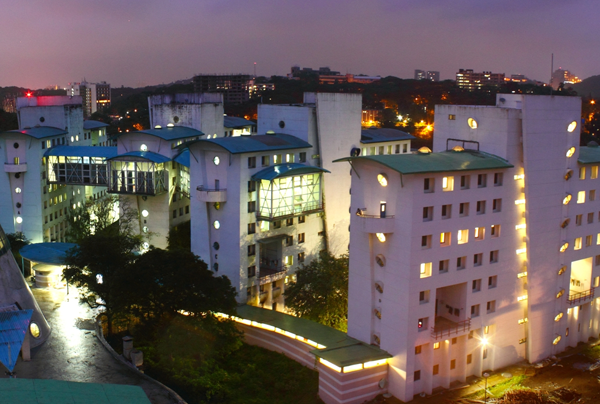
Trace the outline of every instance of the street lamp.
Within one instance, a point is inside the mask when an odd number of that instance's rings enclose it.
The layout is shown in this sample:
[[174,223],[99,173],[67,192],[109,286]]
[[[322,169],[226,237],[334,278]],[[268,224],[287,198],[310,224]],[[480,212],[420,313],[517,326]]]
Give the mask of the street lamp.
[[484,402],[487,404],[487,380],[490,375],[486,372],[487,373],[483,373],[483,377],[485,378],[485,384],[484,395],[485,397]]

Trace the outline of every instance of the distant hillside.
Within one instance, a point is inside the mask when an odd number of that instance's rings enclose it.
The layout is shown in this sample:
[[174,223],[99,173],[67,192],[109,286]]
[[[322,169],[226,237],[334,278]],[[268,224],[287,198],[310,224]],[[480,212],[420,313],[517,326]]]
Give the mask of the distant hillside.
[[593,97],[600,97],[600,75],[595,75],[597,76],[592,76],[585,79],[582,82],[572,85],[573,90],[577,91],[578,95],[584,97],[589,97],[590,95]]

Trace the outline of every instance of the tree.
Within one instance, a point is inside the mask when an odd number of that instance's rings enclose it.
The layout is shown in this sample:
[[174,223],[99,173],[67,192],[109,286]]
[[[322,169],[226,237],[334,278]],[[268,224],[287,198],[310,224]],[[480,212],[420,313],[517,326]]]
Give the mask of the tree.
[[[25,246],[30,244],[30,240],[21,232],[13,233],[6,234],[8,240],[11,247],[12,253],[19,267],[21,267],[21,257],[20,252],[21,248]],[[23,270],[25,268],[20,268]]]
[[343,331],[347,330],[348,296],[348,266],[349,260],[347,254],[336,257],[328,252],[321,252],[318,259],[314,260],[308,265],[303,265],[296,273],[297,280],[286,287],[285,295],[286,306],[297,315]]
[[168,250],[183,249],[189,251],[191,250],[191,221],[187,221],[171,228],[167,238]]

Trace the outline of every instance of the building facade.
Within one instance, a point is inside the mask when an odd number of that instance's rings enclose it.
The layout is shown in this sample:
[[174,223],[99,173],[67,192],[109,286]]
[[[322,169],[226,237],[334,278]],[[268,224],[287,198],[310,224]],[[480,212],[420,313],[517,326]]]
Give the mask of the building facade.
[[460,69],[456,74],[456,80],[458,87],[466,89],[470,91],[483,89],[484,87],[491,86],[497,87],[503,84],[505,80],[505,76],[504,73],[480,72],[474,72],[473,69]]
[[389,391],[403,401],[410,401],[415,394],[432,392],[435,387],[449,387],[451,383],[526,359],[534,363],[598,334],[600,301],[593,296],[600,279],[600,249],[597,238],[600,226],[595,207],[600,147],[579,147],[580,98],[498,94],[496,106],[437,106],[433,153],[426,149],[412,155],[368,156],[345,159],[352,162],[352,210],[350,247],[349,336],[375,344],[394,356],[389,361]]

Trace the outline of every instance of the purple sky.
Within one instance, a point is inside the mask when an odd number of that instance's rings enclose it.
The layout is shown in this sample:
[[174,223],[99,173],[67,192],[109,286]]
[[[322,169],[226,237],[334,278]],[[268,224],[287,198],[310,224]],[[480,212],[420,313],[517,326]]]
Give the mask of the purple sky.
[[453,78],[458,68],[470,68],[510,74],[520,73],[547,82],[550,74],[550,55],[554,51],[555,69],[562,66],[582,78],[600,74],[599,0],[591,0],[295,0],[12,0],[2,2],[0,13],[0,86],[14,85],[33,88],[78,81],[108,81],[114,86],[138,86],[165,83],[203,73],[252,73],[256,61],[258,75],[287,74],[292,65],[315,68],[325,66],[343,72],[412,78],[415,69],[440,70],[442,79]]

